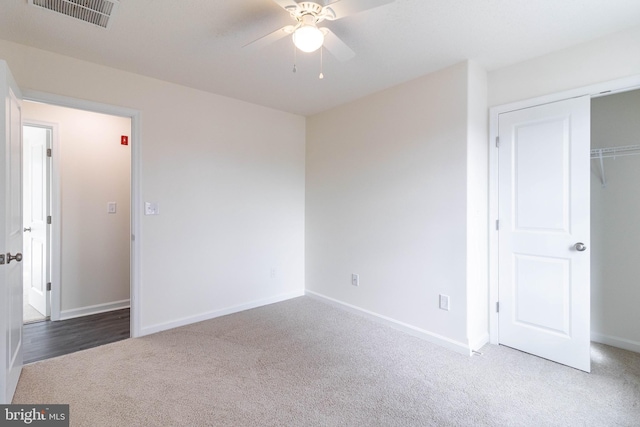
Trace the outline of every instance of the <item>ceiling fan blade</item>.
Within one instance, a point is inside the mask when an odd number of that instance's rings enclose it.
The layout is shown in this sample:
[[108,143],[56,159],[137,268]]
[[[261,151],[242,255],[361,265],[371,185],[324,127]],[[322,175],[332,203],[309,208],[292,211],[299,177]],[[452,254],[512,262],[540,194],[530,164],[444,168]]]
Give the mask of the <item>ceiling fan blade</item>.
[[325,34],[323,46],[334,56],[340,61],[344,62],[351,59],[355,56],[355,52],[350,48],[337,36],[332,31],[327,28],[322,28],[323,33]]
[[294,29],[294,26],[288,25],[249,43],[242,47],[247,48],[253,50],[259,49],[264,47],[277,41],[284,37],[291,35]]
[[298,5],[294,0],[273,0],[274,2],[284,9],[290,12],[291,12],[297,9]]
[[339,0],[326,6],[324,9],[328,11],[326,19],[331,20],[335,20],[340,19],[346,16],[351,15],[370,9],[394,2],[396,0]]

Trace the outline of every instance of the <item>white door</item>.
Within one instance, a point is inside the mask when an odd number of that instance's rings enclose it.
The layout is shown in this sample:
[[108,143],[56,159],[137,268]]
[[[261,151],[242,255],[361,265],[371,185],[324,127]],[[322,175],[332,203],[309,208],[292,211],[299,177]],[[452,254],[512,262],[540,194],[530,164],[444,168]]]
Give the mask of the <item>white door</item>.
[[20,262],[22,250],[22,183],[21,98],[20,92],[5,62],[0,61],[0,140],[0,256],[0,332],[2,336],[0,340],[0,404],[10,403],[16,388],[22,367],[22,266]]
[[51,129],[44,127],[24,125],[23,130],[23,145],[24,155],[23,172],[24,180],[23,184],[24,192],[24,237],[23,268],[25,284],[28,288],[28,303],[44,316],[50,316],[50,308],[47,288],[49,263],[47,214],[49,205],[49,158],[46,151],[50,147]]
[[590,97],[581,97],[506,113],[499,116],[499,343],[510,347],[589,372],[590,368],[590,253],[588,249],[590,236]]

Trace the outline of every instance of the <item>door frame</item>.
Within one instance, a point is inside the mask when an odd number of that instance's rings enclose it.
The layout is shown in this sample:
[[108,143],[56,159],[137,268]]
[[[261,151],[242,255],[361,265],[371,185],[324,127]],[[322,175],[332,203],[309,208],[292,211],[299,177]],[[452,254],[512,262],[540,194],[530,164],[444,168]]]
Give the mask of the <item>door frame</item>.
[[[31,90],[23,90],[22,94],[24,100],[110,115],[131,118],[131,186],[130,190],[131,204],[130,219],[131,239],[130,264],[131,268],[130,279],[130,334],[132,338],[141,336],[140,314],[141,310],[140,296],[141,270],[140,266],[141,258],[141,190],[141,111],[133,109]],[[60,251],[60,242],[61,218],[60,201],[56,200],[60,193],[59,170],[59,147],[54,146],[52,152],[53,157],[52,170],[52,243],[59,258]],[[51,320],[60,320],[60,277],[59,260],[53,259],[52,268]],[[54,294],[53,289],[58,289]]]
[[[59,286],[60,280],[60,255],[61,247],[59,222],[57,227],[53,225],[54,219],[59,218],[60,207],[59,194],[59,171],[58,124],[56,123],[39,120],[25,119],[23,116],[22,123],[22,127],[27,126],[45,128],[51,130],[51,147],[52,153],[49,176],[49,213],[52,217],[52,225],[48,234],[48,258],[49,280],[51,283],[51,293],[48,295],[50,308],[50,318],[57,321],[60,317],[60,290]],[[23,183],[23,196],[24,194],[24,181]]]
[[587,95],[593,98],[640,89],[640,74],[628,77],[609,81],[520,101],[492,107],[489,110],[489,219],[489,335],[491,344],[499,344],[499,334],[497,306],[499,299],[499,285],[498,276],[499,256],[498,245],[499,237],[496,222],[499,218],[498,177],[498,150],[496,144],[498,134],[498,119],[500,114],[550,103]]

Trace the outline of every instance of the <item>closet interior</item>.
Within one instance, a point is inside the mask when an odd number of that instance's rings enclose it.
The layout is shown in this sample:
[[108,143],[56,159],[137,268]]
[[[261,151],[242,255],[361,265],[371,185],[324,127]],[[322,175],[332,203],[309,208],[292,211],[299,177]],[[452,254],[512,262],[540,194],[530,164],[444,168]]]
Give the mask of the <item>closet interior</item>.
[[592,340],[634,351],[640,353],[640,157],[640,89],[591,99],[591,320]]

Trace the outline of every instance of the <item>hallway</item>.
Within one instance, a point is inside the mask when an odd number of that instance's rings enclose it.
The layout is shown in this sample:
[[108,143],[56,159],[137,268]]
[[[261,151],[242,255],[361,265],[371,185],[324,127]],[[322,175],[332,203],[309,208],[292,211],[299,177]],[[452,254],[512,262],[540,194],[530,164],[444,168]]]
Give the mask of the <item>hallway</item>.
[[113,311],[56,322],[48,321],[25,324],[23,329],[24,349],[24,364],[26,364],[75,352],[122,340],[130,337],[130,308]]

